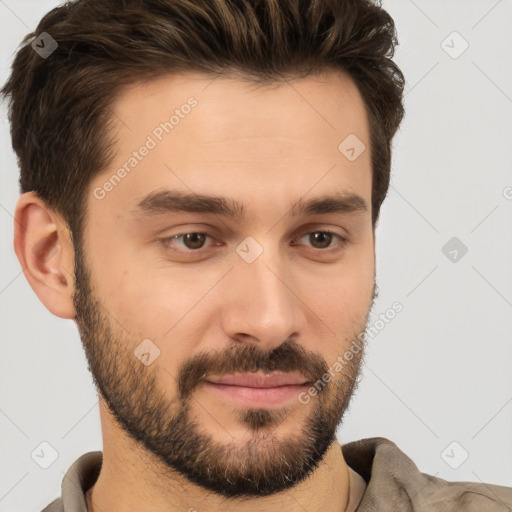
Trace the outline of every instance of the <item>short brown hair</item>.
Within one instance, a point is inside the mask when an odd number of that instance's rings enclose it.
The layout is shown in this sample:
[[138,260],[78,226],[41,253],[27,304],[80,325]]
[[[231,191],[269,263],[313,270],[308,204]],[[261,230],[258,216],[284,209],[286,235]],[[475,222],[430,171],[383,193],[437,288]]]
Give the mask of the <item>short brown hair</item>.
[[[397,42],[394,21],[381,5],[369,0],[179,0],[75,0],[52,10],[43,17],[35,31],[24,38],[12,64],[12,72],[0,93],[10,97],[9,108],[12,144],[18,158],[21,192],[34,191],[50,207],[61,214],[71,229],[74,239],[79,241],[87,204],[85,194],[93,177],[110,165],[114,156],[114,140],[109,138],[112,118],[110,107],[125,86],[178,71],[197,71],[212,75],[236,73],[255,83],[271,83],[291,77],[301,77],[330,68],[345,70],[355,82],[364,100],[369,118],[372,171],[372,221],[375,228],[381,205],[388,191],[391,165],[391,141],[404,115],[403,102],[404,76],[392,60]],[[29,44],[44,31],[59,43],[57,48],[48,58],[42,58]]]

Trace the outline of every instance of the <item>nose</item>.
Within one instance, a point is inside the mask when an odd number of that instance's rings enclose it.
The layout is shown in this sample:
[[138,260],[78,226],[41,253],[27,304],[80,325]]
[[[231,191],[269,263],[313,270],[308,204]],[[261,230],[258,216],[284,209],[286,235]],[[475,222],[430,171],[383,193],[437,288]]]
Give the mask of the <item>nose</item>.
[[222,322],[223,329],[227,336],[234,340],[256,344],[261,350],[269,351],[283,343],[291,337],[297,337],[302,333],[305,323],[304,304],[294,291],[294,282],[293,273],[284,260],[284,256],[278,254],[278,248],[270,255],[270,250],[266,247],[262,255],[250,264],[240,258],[236,261],[234,270],[230,273],[229,289],[226,293],[227,300],[223,301]]

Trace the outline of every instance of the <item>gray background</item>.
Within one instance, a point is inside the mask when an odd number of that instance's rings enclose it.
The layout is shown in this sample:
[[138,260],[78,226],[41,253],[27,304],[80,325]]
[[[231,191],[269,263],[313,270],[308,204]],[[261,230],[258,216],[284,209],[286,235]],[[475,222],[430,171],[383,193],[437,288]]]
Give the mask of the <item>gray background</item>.
[[[396,21],[400,43],[396,58],[406,77],[406,118],[395,140],[392,182],[377,231],[377,249],[379,297],[374,310],[374,320],[397,300],[405,309],[370,340],[364,376],[338,435],[341,444],[364,437],[383,436],[392,440],[413,459],[421,471],[453,481],[470,481],[512,485],[512,313],[512,66],[511,0],[388,0],[382,3]],[[0,511],[38,511],[59,495],[63,474],[79,455],[102,447],[97,399],[74,322],[52,316],[39,301],[23,275],[12,245],[14,208],[18,197],[17,169],[3,103],[0,119],[1,168],[0,205],[1,246],[0,257]],[[0,78],[3,84],[16,46],[57,1],[0,0],[1,46]],[[48,469],[42,469],[30,455],[45,440],[57,450],[59,456]],[[444,255],[442,247],[455,236],[458,254]],[[469,249],[461,258],[460,242]],[[460,55],[465,40],[470,46]]]

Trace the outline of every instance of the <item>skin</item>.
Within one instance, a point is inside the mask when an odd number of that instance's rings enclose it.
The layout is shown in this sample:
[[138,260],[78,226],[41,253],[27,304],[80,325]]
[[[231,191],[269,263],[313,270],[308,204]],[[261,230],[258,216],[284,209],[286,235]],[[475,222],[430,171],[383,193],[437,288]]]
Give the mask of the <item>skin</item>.
[[[129,510],[164,511],[174,510],[244,511],[355,510],[364,490],[364,480],[346,465],[335,433],[357,385],[364,349],[355,354],[307,404],[294,399],[279,407],[259,408],[239,405],[211,390],[202,377],[248,372],[253,364],[261,374],[269,368],[310,378],[319,377],[338,360],[365,329],[375,296],[375,240],[371,217],[371,167],[368,123],[364,102],[353,81],[341,71],[330,72],[258,89],[235,77],[213,78],[191,73],[169,75],[127,88],[113,106],[117,141],[115,161],[92,180],[87,195],[87,214],[82,245],[75,249],[65,220],[31,192],[21,195],[15,213],[15,249],[29,284],[51,313],[76,321],[95,383],[98,387],[103,443],[103,467],[96,483],[87,494],[88,510],[124,512]],[[133,214],[137,202],[148,193],[163,188],[232,198],[244,204],[246,218],[241,221],[206,213],[167,213],[144,217]],[[199,104],[101,200],[92,194],[141,146],[152,131],[192,95]],[[286,215],[295,202],[337,192],[358,194],[368,205],[367,212],[325,213],[293,218]],[[354,161],[349,161],[337,148],[348,134],[355,134],[368,148]],[[264,250],[256,260],[249,264],[235,250],[250,235]],[[133,353],[145,338],[161,351],[147,367]],[[161,239],[182,233],[208,232],[203,244],[181,238],[164,245]],[[315,240],[314,234],[328,230],[347,238],[344,244],[335,237]]]

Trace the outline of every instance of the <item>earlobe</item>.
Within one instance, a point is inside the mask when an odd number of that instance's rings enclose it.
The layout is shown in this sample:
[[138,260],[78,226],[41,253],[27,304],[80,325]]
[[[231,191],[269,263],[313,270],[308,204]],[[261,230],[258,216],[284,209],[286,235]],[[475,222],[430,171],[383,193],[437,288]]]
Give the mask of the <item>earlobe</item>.
[[33,290],[49,311],[62,318],[73,319],[76,315],[72,298],[74,287],[74,278],[73,267],[74,257],[73,246],[65,223],[60,215],[51,209],[33,192],[27,192],[20,197],[16,207],[14,219],[14,248],[24,274]]

